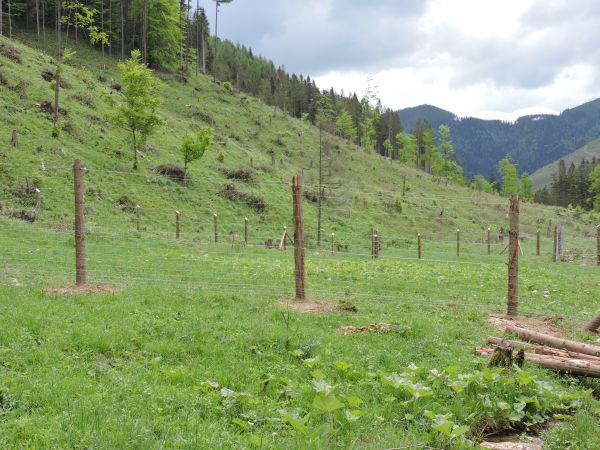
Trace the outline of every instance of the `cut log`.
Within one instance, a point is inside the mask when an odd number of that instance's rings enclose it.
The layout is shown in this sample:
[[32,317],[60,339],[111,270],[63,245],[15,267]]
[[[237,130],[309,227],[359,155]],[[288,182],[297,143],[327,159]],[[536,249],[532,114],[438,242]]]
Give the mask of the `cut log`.
[[[525,359],[541,367],[550,369],[569,374],[586,376],[600,378],[600,364],[595,364],[589,361],[585,360],[557,357],[555,356],[525,353]],[[494,354],[494,349],[482,347],[477,347],[475,354],[482,356],[490,356]]]
[[593,345],[564,339],[515,326],[506,326],[505,331],[515,334],[520,337],[537,343],[548,345],[552,347],[589,355],[593,356],[600,357],[600,347]]
[[488,344],[509,346],[515,348],[529,350],[536,353],[560,357],[587,360],[600,365],[600,357],[597,357],[581,353],[574,352],[541,345],[506,339],[497,337],[489,336],[487,340]]

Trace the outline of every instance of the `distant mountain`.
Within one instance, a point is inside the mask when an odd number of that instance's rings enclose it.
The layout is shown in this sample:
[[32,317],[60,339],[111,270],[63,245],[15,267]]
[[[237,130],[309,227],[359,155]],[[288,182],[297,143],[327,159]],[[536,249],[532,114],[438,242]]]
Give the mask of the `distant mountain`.
[[600,138],[600,98],[577,107],[566,110],[559,115],[533,115],[521,117],[513,123],[496,120],[486,120],[468,117],[461,118],[450,112],[430,105],[424,105],[402,109],[397,112],[406,130],[413,131],[417,120],[426,120],[435,128],[442,124],[446,124],[450,126],[459,162],[467,175],[495,173],[498,161],[510,154],[517,164],[520,172],[526,171],[531,173],[545,165],[566,155],[594,140]]
[[567,169],[573,162],[576,166],[584,159],[591,161],[593,158],[600,159],[600,138],[587,144],[575,151],[566,155],[539,169],[531,175],[534,188],[535,191],[549,184],[553,181],[553,175],[557,172],[560,159],[564,159]]

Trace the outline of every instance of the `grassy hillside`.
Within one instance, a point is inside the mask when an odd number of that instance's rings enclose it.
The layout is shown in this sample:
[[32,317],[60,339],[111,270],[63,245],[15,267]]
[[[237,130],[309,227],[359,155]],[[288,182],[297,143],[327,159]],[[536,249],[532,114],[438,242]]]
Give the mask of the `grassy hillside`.
[[[600,138],[587,144],[575,151],[561,158],[565,161],[567,168],[573,163],[577,166],[583,159],[590,160],[595,157],[600,159]],[[557,172],[560,160],[557,160],[539,169],[531,175],[535,191],[551,183],[553,179],[553,175]]]
[[[0,447],[69,448],[387,448],[392,447],[475,448],[484,436],[505,429],[533,428],[543,435],[547,448],[597,448],[599,384],[592,380],[560,376],[527,364],[523,370],[490,370],[472,349],[497,332],[486,319],[505,310],[506,260],[499,232],[507,227],[507,199],[468,190],[364,151],[327,135],[326,196],[323,212],[324,246],[316,247],[318,156],[319,130],[200,76],[183,84],[170,75],[161,73],[164,127],[151,138],[139,170],[133,173],[127,134],[103,120],[108,108],[101,95],[118,95],[117,61],[108,57],[103,71],[97,50],[77,46],[77,64],[66,68],[64,131],[59,139],[51,139],[51,117],[39,107],[53,95],[41,72],[52,69],[50,56],[38,49],[0,38],[0,180],[0,263]],[[593,259],[595,216],[524,203],[521,209],[522,247],[519,310],[532,323],[581,340],[594,339],[578,330],[596,311],[600,279]],[[289,301],[294,291],[292,252],[264,248],[265,239],[280,239],[283,225],[291,226],[291,176],[300,173],[305,181],[306,288],[317,314],[299,313]],[[73,181],[71,163],[77,157],[85,163],[86,243],[89,283],[102,285],[89,294],[64,295],[46,290],[73,284]],[[189,130],[211,123],[218,141],[192,169],[189,187],[155,173],[156,165],[177,162],[180,139]],[[565,230],[565,262],[551,263],[549,230],[560,222]],[[343,335],[339,327],[375,324],[392,324],[389,330]],[[375,228],[382,237],[381,260],[370,260],[371,229]],[[32,211],[35,200],[32,185],[42,190],[42,207],[32,223],[19,219]],[[244,216],[250,220],[249,248],[241,246]],[[423,235],[423,260],[416,259],[416,233]],[[181,211],[181,238],[175,239],[175,210]],[[535,232],[542,232],[542,256],[535,256]],[[213,216],[218,213],[220,240],[213,243]],[[135,205],[141,205],[141,231],[135,231]],[[338,252],[331,256],[327,240],[335,232]],[[493,228],[492,255],[487,255],[487,227]],[[563,418],[556,426],[542,430],[535,424]],[[461,253],[456,255],[456,228],[461,229]],[[18,148],[10,145],[12,129],[20,135]],[[403,177],[408,191],[402,197]]]

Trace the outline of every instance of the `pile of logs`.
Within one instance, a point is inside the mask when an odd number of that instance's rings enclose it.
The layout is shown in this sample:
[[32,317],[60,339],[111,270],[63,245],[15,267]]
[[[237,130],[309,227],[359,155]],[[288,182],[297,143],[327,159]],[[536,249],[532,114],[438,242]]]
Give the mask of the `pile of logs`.
[[508,325],[502,328],[506,331],[530,342],[524,342],[489,336],[487,342],[493,347],[479,347],[475,350],[477,355],[492,357],[491,361],[511,359],[513,349],[518,350],[525,360],[542,367],[565,373],[600,378],[600,346],[569,340],[530,330],[526,328],[514,325]]

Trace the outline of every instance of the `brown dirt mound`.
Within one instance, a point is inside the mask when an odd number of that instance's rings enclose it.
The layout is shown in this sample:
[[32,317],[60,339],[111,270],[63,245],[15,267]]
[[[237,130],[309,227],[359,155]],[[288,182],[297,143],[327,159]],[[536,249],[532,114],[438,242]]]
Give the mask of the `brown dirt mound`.
[[338,304],[334,304],[320,300],[312,300],[308,299],[304,301],[298,301],[294,300],[282,301],[278,305],[284,308],[288,308],[291,310],[304,313],[318,313],[341,312],[356,312],[357,308],[355,306],[343,301],[338,302]]
[[62,295],[70,295],[93,294],[110,294],[115,293],[122,292],[123,288],[117,288],[104,285],[83,285],[81,286],[70,286],[59,288],[46,288],[45,292],[49,294]]
[[559,326],[555,323],[555,319],[550,317],[541,319],[537,319],[529,317],[520,317],[497,316],[489,316],[488,321],[501,331],[504,331],[506,327],[510,325],[523,327],[532,330],[547,334],[556,335],[560,336],[565,333],[564,329]]

